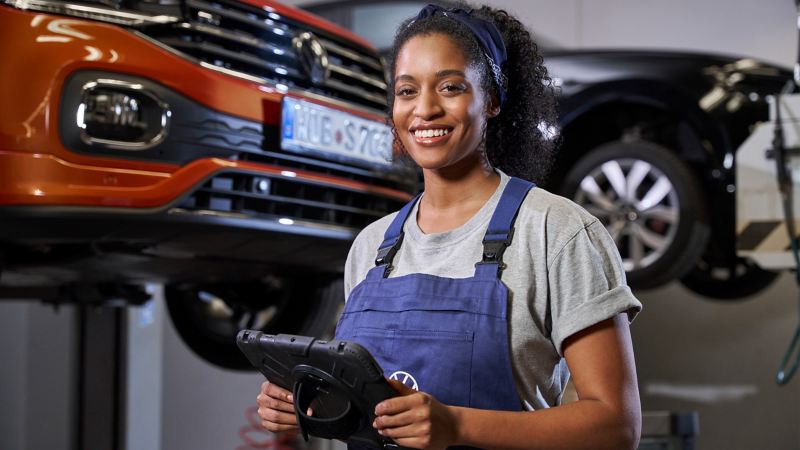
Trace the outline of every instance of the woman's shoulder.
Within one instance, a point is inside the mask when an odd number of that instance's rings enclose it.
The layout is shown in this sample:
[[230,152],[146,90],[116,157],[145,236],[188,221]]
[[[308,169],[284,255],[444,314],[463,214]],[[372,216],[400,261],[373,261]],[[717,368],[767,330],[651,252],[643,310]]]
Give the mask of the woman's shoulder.
[[345,265],[344,274],[344,285],[346,298],[357,283],[365,277],[369,269],[373,267],[378,248],[382,242],[386,231],[398,213],[394,212],[375,221],[368,225],[358,233],[349,251]]
[[[349,265],[353,261],[371,261],[376,253],[383,240],[386,231],[399,212],[394,212],[373,222],[368,225],[358,233],[351,247],[348,257]],[[371,259],[363,257],[371,255]]]
[[569,229],[583,228],[599,220],[593,216],[582,207],[568,198],[550,192],[540,187],[536,187],[530,191],[522,205],[521,212],[532,216],[536,216],[544,218],[551,223],[556,223]]
[[517,222],[520,226],[529,227],[528,233],[545,234],[549,248],[559,248],[581,231],[593,227],[602,226],[597,218],[592,215],[579,205],[571,200],[548,191],[543,188],[537,187],[531,190],[521,206]]

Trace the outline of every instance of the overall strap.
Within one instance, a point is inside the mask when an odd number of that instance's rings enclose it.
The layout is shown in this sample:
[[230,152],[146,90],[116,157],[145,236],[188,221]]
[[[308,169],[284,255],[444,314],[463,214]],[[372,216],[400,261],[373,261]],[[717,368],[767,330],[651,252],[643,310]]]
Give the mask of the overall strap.
[[[388,277],[389,273],[392,269],[392,262],[402,243],[404,235],[403,228],[405,222],[414,206],[420,198],[421,194],[419,194],[406,204],[398,213],[384,234],[384,241],[380,244],[375,261],[376,267],[384,267],[381,276],[384,278]],[[370,272],[371,273],[375,271],[374,267]]]
[[483,242],[483,256],[482,261],[476,263],[476,276],[482,275],[495,277],[499,277],[505,266],[502,261],[503,253],[512,242],[514,231],[513,225],[520,207],[528,192],[535,184],[512,176],[504,190],[488,226]]

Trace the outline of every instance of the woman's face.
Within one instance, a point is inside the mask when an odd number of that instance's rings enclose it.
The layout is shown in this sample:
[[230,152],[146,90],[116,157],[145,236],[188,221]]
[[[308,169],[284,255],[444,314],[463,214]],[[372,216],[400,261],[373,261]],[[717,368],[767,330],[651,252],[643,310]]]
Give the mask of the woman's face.
[[480,145],[487,117],[497,112],[489,113],[486,93],[481,89],[480,76],[477,69],[468,65],[460,48],[456,46],[450,38],[442,34],[419,35],[407,41],[398,53],[395,72],[395,99],[393,109],[393,120],[398,136],[411,158],[423,169],[434,170],[482,161],[481,152],[476,151]]

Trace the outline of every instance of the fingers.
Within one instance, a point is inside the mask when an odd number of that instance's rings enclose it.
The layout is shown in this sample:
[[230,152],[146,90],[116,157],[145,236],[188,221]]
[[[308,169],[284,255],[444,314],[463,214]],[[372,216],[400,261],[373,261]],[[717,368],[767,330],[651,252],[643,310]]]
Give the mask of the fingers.
[[282,400],[271,397],[262,393],[257,396],[257,403],[260,408],[268,409],[272,409],[285,412],[292,413],[294,412],[294,408],[293,404]]
[[271,383],[266,382],[262,384],[261,392],[257,397],[257,402],[260,407],[279,410],[280,411],[292,412],[294,410],[293,405],[293,399],[290,392]]
[[296,417],[294,413],[289,413],[274,409],[260,407],[258,411],[259,415],[263,421],[273,422],[278,424],[295,425],[297,424]]
[[440,403],[429,394],[415,391],[413,394],[396,397],[384,401],[378,404],[375,411],[376,417],[372,425],[381,435],[392,438],[397,444],[405,447],[429,450],[444,448],[455,444],[458,433],[458,425],[452,412],[447,406]]
[[279,424],[272,422],[262,421],[262,426],[269,431],[276,433],[281,432],[289,431],[293,431],[298,429],[297,425]]
[[413,391],[412,394],[392,398],[385,400],[377,405],[376,404],[375,412],[376,416],[397,414],[403,411],[408,410],[421,405],[430,405],[431,401],[430,395],[421,392]]
[[387,428],[378,431],[380,435],[391,438],[399,445],[406,447],[421,448],[427,448],[431,440],[431,422],[422,422],[420,423],[415,423],[400,427],[394,428]]
[[407,386],[403,383],[397,380],[393,380],[386,378],[392,388],[396,391],[401,395],[408,395],[418,392],[413,389]]
[[291,392],[275,384],[268,381],[262,383],[261,389],[261,393],[262,393],[274,398],[278,398],[290,403],[293,401]]
[[397,428],[406,426],[415,423],[424,422],[430,420],[430,409],[426,408],[412,408],[393,415],[383,415],[376,417],[373,427],[379,430],[390,428]]
[[274,432],[279,432],[297,429],[297,420],[294,412],[293,399],[290,392],[272,383],[266,381],[262,384],[260,393],[257,397],[258,409],[258,414],[262,421],[261,424],[268,430]]
[[[431,419],[430,396],[423,393],[415,392],[415,394],[394,398],[380,403],[376,408],[376,418],[372,425],[381,435],[389,437],[396,441],[399,445],[414,448],[427,448],[430,441],[432,423]],[[405,442],[400,441],[407,438]]]
[[414,420],[416,411],[409,411],[392,417],[382,416],[372,425],[377,428],[380,435],[390,438],[397,444],[403,447],[422,449],[429,449],[433,440],[433,423],[429,420],[424,420],[420,421]]

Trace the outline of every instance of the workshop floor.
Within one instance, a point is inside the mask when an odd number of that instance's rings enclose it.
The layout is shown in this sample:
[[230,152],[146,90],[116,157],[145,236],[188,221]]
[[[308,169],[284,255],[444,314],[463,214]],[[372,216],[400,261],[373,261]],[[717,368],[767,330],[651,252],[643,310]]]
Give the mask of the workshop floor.
[[632,326],[643,410],[695,411],[699,413],[700,430],[697,440],[697,450],[800,449],[800,373],[787,385],[780,387],[775,384],[775,374],[799,320],[797,288],[791,275],[785,273],[770,287],[758,295],[742,301],[727,303],[701,298],[677,283],[656,290],[636,292],[645,308]]

